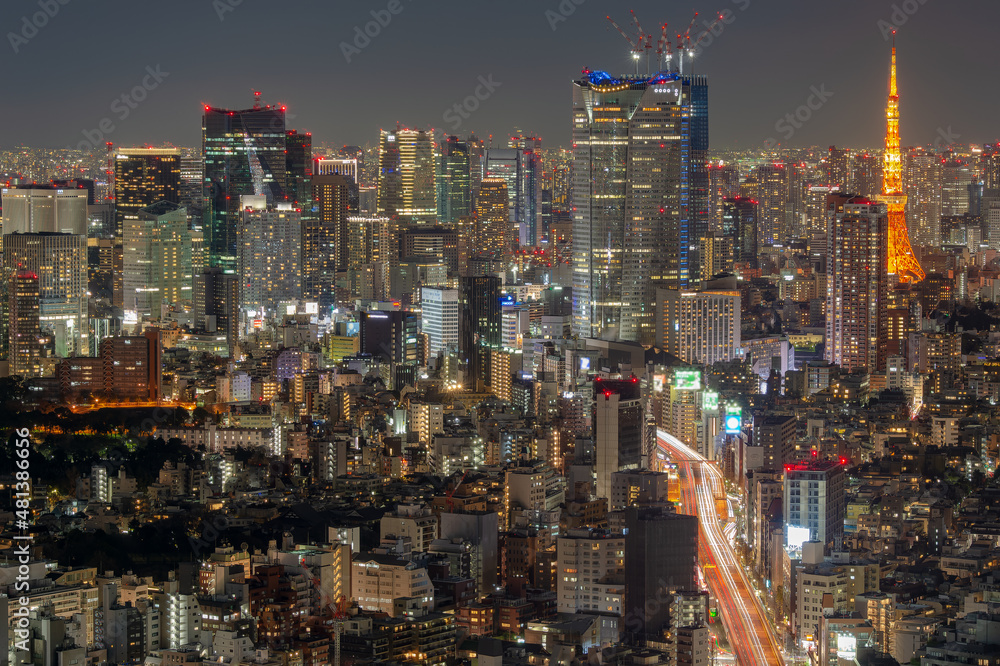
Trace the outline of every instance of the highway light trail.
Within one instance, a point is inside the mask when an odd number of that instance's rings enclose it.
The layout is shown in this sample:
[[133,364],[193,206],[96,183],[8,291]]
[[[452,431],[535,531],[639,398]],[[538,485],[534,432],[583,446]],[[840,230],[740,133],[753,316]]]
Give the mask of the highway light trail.
[[739,563],[730,536],[735,537],[735,525],[720,522],[716,508],[716,499],[726,496],[721,472],[703,457],[663,430],[658,430],[658,444],[673,460],[683,472],[681,483],[682,512],[699,516],[700,534],[700,558],[707,583],[718,601],[720,614],[739,666],[778,666],[784,663],[779,645],[772,632],[762,606]]

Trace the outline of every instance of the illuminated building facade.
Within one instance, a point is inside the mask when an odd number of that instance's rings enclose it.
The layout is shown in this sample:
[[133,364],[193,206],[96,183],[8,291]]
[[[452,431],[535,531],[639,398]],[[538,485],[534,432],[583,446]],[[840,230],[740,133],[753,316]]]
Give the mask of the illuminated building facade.
[[847,372],[863,369],[873,373],[884,368],[887,348],[888,252],[889,214],[886,206],[864,198],[831,195],[829,199],[827,279],[826,346],[825,359]]
[[87,288],[88,284],[86,239],[83,235],[58,233],[5,234],[3,247],[4,265],[13,270],[22,270],[38,275],[40,326],[54,335],[56,355],[62,357],[75,355],[84,356],[89,353],[89,318]]
[[744,268],[755,269],[759,268],[758,240],[758,219],[759,205],[756,200],[744,197],[735,197],[724,200],[723,204],[722,225],[722,234],[726,237],[732,239],[732,261],[734,266],[738,265]]
[[441,222],[451,225],[457,224],[459,220],[472,214],[472,177],[470,159],[470,145],[454,136],[450,136],[442,147],[440,159],[440,172],[438,180],[438,214]]
[[741,302],[738,292],[699,292],[659,289],[656,293],[657,321],[656,345],[662,350],[679,357],[686,363],[712,365],[718,362],[727,362],[736,358],[741,347]]
[[192,254],[191,233],[188,228],[187,210],[178,204],[167,201],[161,201],[130,214],[123,220],[124,286],[124,310],[135,312],[137,317],[160,317],[162,303],[176,304],[191,300],[192,288]]
[[27,271],[16,271],[10,279],[8,312],[9,349],[8,354],[10,375],[28,378],[40,376],[41,370],[39,365],[40,349],[40,340],[39,280],[37,274]]
[[259,313],[275,313],[282,302],[297,300],[302,297],[301,256],[301,214],[286,204],[280,205],[278,209],[269,209],[265,204],[263,197],[245,196],[238,263],[241,308]]
[[[623,340],[652,343],[655,333],[653,280],[669,288],[686,289],[701,276],[697,266],[697,233],[691,197],[693,168],[704,165],[698,156],[707,145],[707,119],[697,109],[707,112],[707,80],[660,73],[651,78],[614,78],[603,72],[589,72],[574,84],[573,272],[574,276],[573,333],[584,337],[614,335]],[[708,184],[704,188],[706,231]]]
[[476,258],[487,258],[500,261],[505,265],[510,260],[512,249],[512,229],[508,219],[509,201],[507,182],[500,178],[489,177],[483,179],[475,206],[475,227],[470,256]]
[[239,253],[239,229],[242,219],[241,196],[254,195],[263,197],[270,204],[285,202],[287,177],[285,107],[266,106],[234,111],[206,106],[203,115],[204,196],[207,201],[206,220],[204,229],[210,267],[220,267],[230,274],[236,271]]
[[356,193],[356,186],[350,177],[333,173],[311,176],[312,196],[312,210],[303,213],[302,228],[302,279],[303,295],[306,300],[319,302],[322,307],[334,304],[337,272],[348,270],[350,263],[350,229],[348,220],[351,206],[352,190]]
[[115,151],[115,236],[121,243],[125,232],[126,220],[138,220],[140,210],[164,200],[176,204],[180,203],[181,173],[181,149],[155,148],[129,148]]
[[437,217],[436,175],[438,158],[436,145],[431,132],[398,128],[392,131],[381,130],[379,148],[379,166],[377,200],[377,213],[394,219],[401,223],[434,224]]

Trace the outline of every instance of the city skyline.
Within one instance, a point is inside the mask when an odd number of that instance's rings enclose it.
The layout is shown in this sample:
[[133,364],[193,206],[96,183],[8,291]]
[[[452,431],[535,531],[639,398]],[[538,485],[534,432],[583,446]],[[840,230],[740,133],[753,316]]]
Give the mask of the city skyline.
[[[334,27],[322,20],[309,21],[298,34],[306,61],[291,77],[281,65],[247,48],[246,31],[263,19],[261,4],[226,0],[206,4],[182,0],[164,12],[112,2],[107,14],[79,15],[85,5],[67,2],[38,28],[24,24],[38,8],[36,2],[9,3],[3,8],[0,23],[7,26],[9,86],[26,92],[27,102],[8,110],[8,130],[0,130],[0,146],[34,145],[27,137],[45,134],[45,147],[77,146],[106,119],[107,137],[118,145],[161,144],[197,146],[199,104],[233,108],[249,108],[252,90],[263,90],[265,101],[289,106],[289,124],[331,145],[376,141],[378,131],[401,123],[411,127],[502,138],[520,128],[543,138],[546,146],[568,145],[570,127],[564,105],[582,67],[605,69],[615,75],[633,72],[627,45],[604,18],[608,15],[625,26],[630,6],[649,30],[667,20],[672,34],[688,25],[692,10],[640,0],[627,7],[598,2],[506,3],[504,12],[449,1],[435,12],[414,11],[410,3],[399,0],[398,13],[378,14],[386,23],[363,49],[352,45],[356,26],[362,30],[382,5],[344,9]],[[697,37],[717,11],[729,11],[728,18],[703,40],[693,71],[712,77],[713,147],[758,147],[769,139],[792,146],[823,145],[879,146],[883,132],[873,114],[883,106],[886,83],[882,70],[871,66],[889,50],[888,31],[898,26],[902,61],[900,83],[903,100],[903,145],[991,141],[988,109],[1000,102],[1000,92],[977,83],[986,80],[998,53],[985,30],[987,22],[965,21],[943,3],[871,4],[860,0],[810,7],[808,17],[796,3],[782,2],[765,7],[750,0],[721,0],[716,6],[699,0],[694,7],[701,12],[692,34]],[[116,48],[131,54],[94,67],[60,58],[54,44],[76,51],[111,48],[83,37],[104,18]],[[200,50],[158,50],[146,30],[130,32],[140,13],[156,36],[182,35],[203,45]],[[241,72],[220,82],[209,64],[237,53],[247,61]],[[780,123],[808,103],[815,89],[828,98],[806,123]],[[446,28],[439,17],[469,27],[470,37],[459,40],[422,39]],[[504,49],[506,33],[544,47],[547,57],[536,63],[536,49]],[[36,72],[47,69],[78,77],[55,86],[39,84]],[[354,108],[337,103],[337,90],[349,84],[364,104]],[[964,35],[956,49],[927,49],[944,32]],[[406,62],[414,62],[446,76],[405,76]],[[302,10],[323,17],[333,9],[303,1]],[[956,106],[966,90],[975,90],[975,105]],[[989,7],[986,2],[968,2],[969,16]],[[762,84],[777,72],[782,76],[782,86]],[[388,87],[384,72],[403,73]],[[528,98],[536,102],[524,108],[517,102]],[[456,103],[475,110],[455,112]]]

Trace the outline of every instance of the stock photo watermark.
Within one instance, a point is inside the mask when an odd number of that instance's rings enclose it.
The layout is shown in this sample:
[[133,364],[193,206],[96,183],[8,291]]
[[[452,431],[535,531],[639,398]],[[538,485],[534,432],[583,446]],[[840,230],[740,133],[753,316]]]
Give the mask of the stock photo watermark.
[[236,8],[243,4],[243,0],[213,0],[212,4],[221,23],[225,18],[226,14],[234,12]]
[[962,135],[959,134],[953,131],[951,125],[946,128],[938,127],[938,135],[933,144],[936,151],[941,151],[955,144]]
[[20,28],[17,32],[11,31],[7,36],[15,55],[19,53],[22,46],[28,44],[31,39],[38,35],[40,30],[47,26],[50,20],[55,18],[62,6],[68,5],[71,0],[38,0],[37,5],[40,10],[22,17]]
[[31,448],[30,431],[26,428],[15,431],[15,466],[18,470],[14,473],[15,483],[15,499],[16,533],[12,536],[16,546],[12,552],[17,558],[18,567],[13,586],[15,592],[22,593],[16,600],[16,605],[9,610],[14,630],[14,646],[16,650],[28,651],[30,632],[29,608],[30,600],[27,594],[30,589],[30,579],[31,549],[33,538],[29,530],[33,521],[30,506],[32,492],[30,480],[30,458]]
[[[110,111],[120,123],[125,121],[140,104],[147,99],[149,93],[156,89],[171,74],[162,70],[160,65],[145,67],[146,74],[137,85],[127,92],[123,93],[112,101],[109,107]],[[96,128],[81,131],[85,139],[77,144],[76,150],[88,150],[103,146],[106,138],[118,128],[113,117],[104,117],[97,124]]]
[[392,21],[393,17],[399,15],[405,8],[401,0],[389,0],[385,8],[370,11],[373,20],[367,22],[363,25],[356,25],[354,31],[354,37],[352,42],[341,41],[339,47],[344,56],[347,63],[351,63],[354,57],[361,54],[362,50],[368,47]]
[[474,112],[479,109],[481,103],[489,99],[502,83],[494,80],[492,73],[486,76],[478,76],[479,84],[474,91],[473,95],[468,96],[445,111],[442,117],[447,122],[451,124],[451,131],[457,131],[462,125],[464,120],[469,119]]
[[586,2],[586,0],[561,0],[556,10],[545,10],[544,15],[552,31],[556,31],[559,24],[566,21],[576,12],[577,8]]
[[[777,132],[781,133],[783,138],[787,141],[812,118],[815,112],[821,109],[835,93],[827,90],[825,83],[818,86],[811,86],[810,90],[812,94],[807,98],[806,102],[792,112],[786,114],[775,123],[774,127]],[[771,149],[777,146],[779,141],[772,137],[764,142],[765,148]]]

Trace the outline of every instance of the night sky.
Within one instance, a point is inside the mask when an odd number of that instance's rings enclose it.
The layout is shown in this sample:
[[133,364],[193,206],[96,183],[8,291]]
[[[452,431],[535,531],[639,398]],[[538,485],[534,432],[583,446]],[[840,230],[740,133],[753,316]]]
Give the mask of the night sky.
[[[22,18],[40,11],[39,0],[2,0],[0,22],[5,35],[0,54],[4,83],[0,147],[78,145],[85,131],[113,124],[109,139],[120,145],[169,143],[199,145],[201,104],[242,109],[252,105],[251,89],[261,89],[267,102],[288,105],[289,127],[312,132],[317,143],[358,144],[376,141],[378,129],[401,123],[413,127],[455,128],[444,116],[450,107],[475,93],[481,76],[500,84],[456,131],[503,137],[516,128],[541,136],[548,146],[569,144],[571,83],[584,66],[622,74],[633,71],[626,44],[604,19],[608,13],[630,32],[632,7],[648,31],[667,20],[671,34],[686,29],[695,8],[702,13],[699,23],[721,9],[731,10],[732,20],[695,61],[695,72],[710,76],[711,140],[713,148],[762,146],[769,137],[791,146],[825,145],[876,146],[882,143],[890,47],[878,22],[906,17],[898,32],[903,145],[932,144],[943,129],[961,143],[998,140],[1000,42],[994,37],[1000,11],[997,0],[690,0],[631,0],[627,3],[598,0],[394,0],[402,10],[348,63],[341,46],[391,1],[277,0],[40,0],[59,7],[54,17],[14,51],[10,34],[22,32]],[[806,102],[814,85],[834,94],[787,142],[774,123]],[[152,87],[134,109],[114,100],[145,81]],[[158,84],[146,73],[147,66],[167,74]]]

